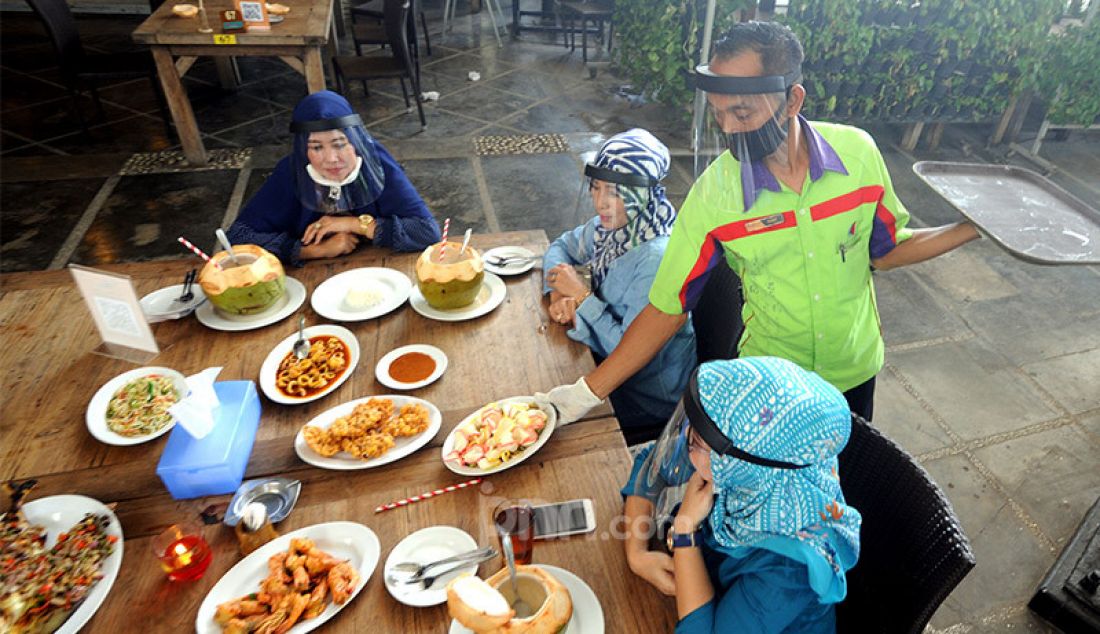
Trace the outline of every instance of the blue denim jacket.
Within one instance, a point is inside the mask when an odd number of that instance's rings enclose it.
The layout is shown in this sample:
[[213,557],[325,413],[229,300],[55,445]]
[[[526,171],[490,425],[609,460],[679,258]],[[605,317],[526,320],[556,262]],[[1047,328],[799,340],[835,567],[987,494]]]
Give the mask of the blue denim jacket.
[[[612,263],[601,286],[578,307],[575,327],[567,332],[569,337],[585,344],[597,355],[605,359],[619,343],[627,327],[649,303],[648,294],[668,241],[668,237],[659,237],[634,247]],[[685,388],[696,361],[695,337],[690,318],[666,344],[654,359],[615,391],[619,401],[627,403],[632,410],[645,413],[648,417],[664,419],[670,416]],[[587,262],[594,248],[595,228],[600,219],[596,218],[562,235],[552,243],[545,256],[543,266],[546,271],[561,263],[576,265]],[[544,283],[544,294],[552,290]]]

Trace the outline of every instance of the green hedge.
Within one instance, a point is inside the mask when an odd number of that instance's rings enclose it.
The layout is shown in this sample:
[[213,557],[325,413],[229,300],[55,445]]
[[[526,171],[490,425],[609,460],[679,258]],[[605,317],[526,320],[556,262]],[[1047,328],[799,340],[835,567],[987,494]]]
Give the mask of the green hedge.
[[1092,125],[1100,115],[1100,18],[1096,18],[1087,26],[1069,27],[1064,34],[1049,38],[1041,56],[1035,59],[1035,66],[1029,74],[1031,86],[1049,101],[1048,117],[1053,123],[1060,124]]
[[[793,0],[788,15],[776,17],[797,32],[806,50],[805,74],[808,97],[805,110],[810,117],[841,121],[990,121],[999,116],[1036,67],[1039,54],[1049,54],[1047,30],[1065,6],[1060,0]],[[686,108],[692,97],[688,72],[698,58],[699,38],[705,4],[702,0],[633,0],[617,4],[618,64],[645,93],[661,102]],[[733,11],[745,2],[720,0],[715,35],[729,26]],[[1095,56],[1081,59],[1082,63],[1095,63]]]

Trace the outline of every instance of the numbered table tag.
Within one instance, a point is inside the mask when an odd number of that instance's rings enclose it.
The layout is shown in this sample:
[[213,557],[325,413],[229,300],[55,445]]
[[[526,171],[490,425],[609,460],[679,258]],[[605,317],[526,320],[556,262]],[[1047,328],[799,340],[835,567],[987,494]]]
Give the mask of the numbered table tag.
[[236,45],[237,43],[236,34],[213,34],[214,44],[219,45]]

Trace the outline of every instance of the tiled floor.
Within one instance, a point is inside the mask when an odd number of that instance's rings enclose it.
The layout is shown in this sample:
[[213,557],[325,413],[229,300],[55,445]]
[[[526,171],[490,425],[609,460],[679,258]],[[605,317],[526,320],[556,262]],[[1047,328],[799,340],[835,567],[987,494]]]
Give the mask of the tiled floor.
[[[930,631],[952,633],[1049,630],[1023,606],[1100,490],[1100,267],[1044,267],[1021,262],[985,239],[937,260],[875,276],[887,349],[887,364],[880,375],[875,422],[923,463],[952,501],[978,556],[978,565],[933,618]],[[289,111],[305,93],[304,80],[277,60],[241,59],[242,86],[234,92],[222,92],[210,61],[198,62],[185,81],[208,148],[223,148],[218,168],[119,175],[132,154],[177,149],[177,140],[165,130],[147,82],[135,81],[102,89],[106,116],[85,138],[74,119],[49,46],[31,16],[5,14],[0,51],[0,270],[7,272],[182,256],[174,237],[183,233],[202,245],[213,243],[212,229],[229,223],[286,149]],[[369,98],[359,83],[350,86],[347,95],[377,137],[397,156],[437,217],[479,231],[543,228],[552,237],[579,221],[573,217],[583,158],[606,136],[637,125],[652,130],[678,153],[666,185],[675,203],[681,202],[691,183],[686,130],[678,114],[617,95],[624,81],[603,70],[591,80],[579,57],[543,36],[528,35],[497,48],[485,15],[460,15],[453,33],[441,34],[439,1],[427,2],[434,55],[423,60],[424,90],[440,92],[439,100],[424,104],[429,126],[422,131],[414,110],[407,111],[396,82],[372,82]],[[983,127],[950,127],[939,150],[902,151],[897,128],[869,126],[883,151],[899,194],[920,227],[957,220],[957,212],[913,175],[910,165],[919,158],[1033,165],[1003,146],[987,149]],[[1042,155],[1058,167],[1050,177],[1085,201],[1100,201],[1100,136],[1076,132],[1067,142],[1046,142]],[[474,144],[479,136],[560,133],[565,152],[479,155]],[[125,49],[138,18],[81,17],[85,45],[96,50]]]

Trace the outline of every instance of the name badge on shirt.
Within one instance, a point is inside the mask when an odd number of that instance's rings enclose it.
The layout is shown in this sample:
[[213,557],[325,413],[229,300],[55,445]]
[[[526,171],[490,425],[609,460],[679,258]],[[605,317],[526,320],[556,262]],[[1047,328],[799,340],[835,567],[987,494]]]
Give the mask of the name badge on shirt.
[[749,233],[759,231],[782,223],[784,219],[784,215],[781,213],[756,219],[746,223],[745,228]]

